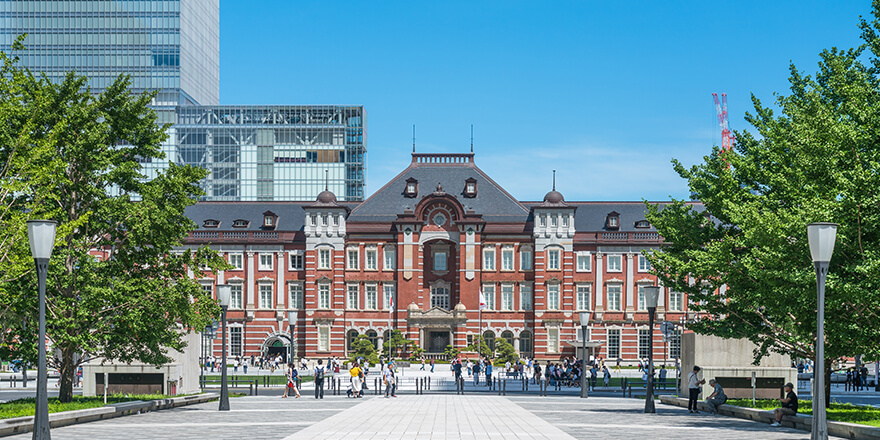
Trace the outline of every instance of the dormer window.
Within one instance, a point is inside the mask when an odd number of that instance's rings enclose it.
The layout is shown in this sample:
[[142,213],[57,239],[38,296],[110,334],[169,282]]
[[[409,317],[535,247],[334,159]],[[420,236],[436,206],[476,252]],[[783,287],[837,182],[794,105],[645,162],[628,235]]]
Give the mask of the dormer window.
[[232,227],[235,228],[247,228],[249,225],[249,220],[238,219],[233,221]]
[[406,197],[416,197],[418,194],[418,181],[413,178],[408,178],[406,181],[406,185],[404,193]]
[[218,220],[210,219],[204,221],[203,226],[205,228],[218,228],[220,223]]
[[619,213],[615,212],[610,212],[612,213],[607,214],[606,221],[606,225],[605,225],[607,229],[619,229]]
[[651,227],[650,223],[646,220],[640,220],[635,223],[635,228],[637,228],[646,229]]
[[263,227],[269,229],[274,229],[276,225],[278,216],[274,213],[270,211],[263,212]]
[[475,197],[477,194],[477,181],[473,177],[466,179],[465,184],[464,197]]

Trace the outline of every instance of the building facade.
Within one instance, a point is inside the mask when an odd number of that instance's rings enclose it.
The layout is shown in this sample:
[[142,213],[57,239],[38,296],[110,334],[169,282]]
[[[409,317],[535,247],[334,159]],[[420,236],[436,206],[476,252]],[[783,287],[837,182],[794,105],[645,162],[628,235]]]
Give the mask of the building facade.
[[[524,356],[549,360],[574,355],[581,339],[578,311],[592,311],[588,339],[599,344],[596,356],[633,362],[647,357],[650,349],[659,361],[676,355],[676,348],[665,345],[658,327],[649,330],[643,288],[658,283],[644,254],[662,246],[663,240],[646,220],[643,202],[570,202],[553,188],[540,202],[518,201],[476,166],[473,154],[413,154],[410,166],[363,202],[342,202],[330,191],[324,191],[312,202],[201,202],[189,208],[187,214],[199,227],[186,241],[186,246],[210,245],[235,268],[215,274],[194,274],[212,295],[217,284],[233,285],[233,298],[229,313],[229,351],[234,357],[287,352],[292,324],[297,355],[312,358],[346,355],[356,335],[365,334],[379,347],[390,330],[400,330],[430,355],[440,355],[449,344],[462,349],[482,334],[491,347],[498,338],[506,339]],[[676,322],[688,316],[686,295],[663,288],[656,319]],[[288,322],[288,311],[294,312],[295,322]],[[479,309],[481,293],[487,306]],[[219,339],[213,348],[220,354]]]

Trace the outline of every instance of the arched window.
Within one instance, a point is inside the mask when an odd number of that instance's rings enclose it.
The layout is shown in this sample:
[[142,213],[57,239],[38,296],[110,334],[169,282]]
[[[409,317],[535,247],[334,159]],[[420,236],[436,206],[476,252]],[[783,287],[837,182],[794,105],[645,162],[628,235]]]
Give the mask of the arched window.
[[526,331],[520,332],[520,345],[519,343],[520,353],[524,354],[533,352],[532,336],[531,332]]
[[347,349],[350,351],[354,350],[353,349],[353,345],[359,334],[357,330],[350,330],[347,334]]
[[495,333],[492,331],[485,331],[483,334],[483,338],[490,350],[494,352],[495,348]]
[[514,336],[513,332],[509,331],[505,331],[501,333],[501,338],[505,339],[509,344],[513,345],[514,343]]
[[372,342],[374,346],[377,350],[379,349],[378,342],[378,335],[376,331],[374,330],[367,330],[366,335],[371,342]]

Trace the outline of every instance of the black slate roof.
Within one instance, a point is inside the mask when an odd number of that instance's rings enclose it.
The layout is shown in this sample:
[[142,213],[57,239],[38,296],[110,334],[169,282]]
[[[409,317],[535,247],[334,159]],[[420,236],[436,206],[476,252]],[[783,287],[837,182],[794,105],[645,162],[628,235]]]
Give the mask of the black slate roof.
[[[433,193],[439,182],[447,194],[454,196],[463,206],[465,210],[472,210],[477,214],[482,214],[482,219],[487,222],[525,222],[529,216],[529,210],[516,200],[475,165],[465,164],[452,166],[448,165],[416,164],[414,163],[354,209],[348,218],[348,222],[390,222],[396,220],[398,214],[403,213],[405,209],[414,209],[423,197]],[[410,177],[418,180],[419,194],[413,198],[404,196],[406,181]],[[477,197],[469,198],[464,196],[465,180],[473,177],[477,182]]]
[[[569,206],[576,208],[574,225],[577,231],[600,231],[605,230],[606,218],[609,213],[616,211],[619,215],[619,228],[613,231],[628,232],[637,232],[656,231],[652,224],[649,228],[636,228],[635,225],[637,221],[646,220],[647,211],[643,201],[628,201],[594,202],[574,201],[565,203]],[[529,208],[541,207],[542,202],[529,201],[521,203]],[[705,210],[704,206],[700,203],[691,204],[694,209],[701,212]],[[654,204],[667,205],[671,202],[648,202]]]
[[[263,213],[270,210],[278,216],[276,226],[272,231],[299,231],[303,228],[305,216],[304,206],[315,204],[313,202],[230,202],[200,202],[186,208],[185,213],[200,229],[228,231],[256,231],[263,230]],[[233,221],[238,219],[250,221],[247,228],[232,228]],[[220,221],[219,228],[203,228],[204,221],[209,219]],[[340,206],[354,207],[358,204],[341,202]]]

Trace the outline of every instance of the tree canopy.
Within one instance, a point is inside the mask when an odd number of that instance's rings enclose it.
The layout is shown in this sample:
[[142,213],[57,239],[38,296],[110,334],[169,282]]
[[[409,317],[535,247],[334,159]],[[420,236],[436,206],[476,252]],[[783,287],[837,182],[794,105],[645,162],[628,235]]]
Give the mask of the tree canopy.
[[0,77],[0,154],[6,166],[0,173],[0,201],[0,277],[8,281],[0,286],[0,302],[3,306],[0,357],[34,359],[36,342],[37,289],[23,221],[39,217],[57,220],[59,229],[47,279],[47,335],[58,354],[53,365],[61,371],[60,400],[70,401],[74,372],[84,357],[127,362],[138,361],[158,365],[169,361],[168,352],[184,348],[182,333],[203,327],[219,314],[219,308],[187,271],[201,267],[221,269],[227,265],[213,250],[181,250],[183,238],[196,227],[183,213],[203,192],[197,183],[207,175],[204,169],[172,164],[148,177],[142,165],[165,158],[160,148],[167,126],[161,126],[149,105],[155,93],[132,94],[128,77],[120,76],[99,95],[87,88],[87,79],[72,73],[56,83],[18,66],[15,58],[0,53],[4,69]]
[[828,275],[826,294],[826,358],[864,354],[877,358],[880,329],[876,325],[880,303],[880,88],[880,2],[874,1],[873,19],[860,21],[864,45],[849,49],[830,48],[821,53],[816,74],[808,75],[791,65],[789,70],[790,94],[775,96],[776,112],[753,95],[754,112],[744,116],[755,132],[738,132],[735,150],[723,152],[716,146],[703,162],[688,168],[673,159],[674,169],[687,183],[701,206],[678,199],[663,208],[648,203],[649,219],[668,244],[650,257],[655,272],[666,286],[688,294],[691,310],[699,309],[713,316],[690,327],[699,332],[730,338],[748,338],[759,346],[755,362],[771,351],[803,357],[814,357],[817,299],[815,274],[808,247],[806,224],[813,222],[838,222],[837,240]]

